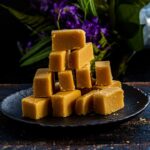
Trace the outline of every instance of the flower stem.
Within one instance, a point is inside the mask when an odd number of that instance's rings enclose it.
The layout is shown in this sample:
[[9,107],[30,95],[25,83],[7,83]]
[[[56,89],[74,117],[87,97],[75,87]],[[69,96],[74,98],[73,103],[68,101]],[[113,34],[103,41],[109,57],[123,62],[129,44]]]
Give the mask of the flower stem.
[[60,24],[58,20],[57,23],[56,22],[58,30],[60,30]]
[[60,30],[60,25],[59,21],[60,19],[60,15],[61,9],[58,14],[57,22],[56,22],[58,30]]

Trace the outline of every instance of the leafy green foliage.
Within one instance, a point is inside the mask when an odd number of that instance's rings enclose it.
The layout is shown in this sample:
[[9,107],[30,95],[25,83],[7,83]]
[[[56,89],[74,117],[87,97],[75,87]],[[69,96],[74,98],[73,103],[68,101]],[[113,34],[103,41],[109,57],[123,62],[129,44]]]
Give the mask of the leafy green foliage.
[[101,38],[99,42],[99,43],[103,49],[108,43],[108,42],[105,36],[103,36],[105,35],[101,33]]
[[118,14],[117,16],[119,20],[120,21],[126,23],[124,22],[136,23],[134,24],[139,24],[139,13],[141,8],[138,7],[134,5],[128,4],[121,4],[118,8],[117,14]]
[[140,26],[139,29],[133,37],[128,39],[128,43],[130,48],[135,51],[139,51],[143,49],[144,48],[143,33],[143,26]]
[[94,16],[97,16],[97,13],[95,5],[94,0],[89,0],[89,3],[91,11]]
[[1,7],[7,10],[14,16],[22,23],[27,26],[27,28],[31,30],[34,34],[36,34],[40,32],[44,32],[46,30],[50,31],[53,28],[47,20],[49,19],[43,15],[35,14],[37,15],[31,15],[23,13],[12,8],[8,6],[1,4],[0,3],[0,7]]
[[20,61],[22,62],[23,61],[31,57],[39,51],[44,47],[48,45],[50,45],[50,37],[48,36],[44,38],[39,40],[30,50],[30,51],[23,56]]
[[133,3],[134,4],[137,6],[142,7],[143,7],[150,2],[148,1],[150,0],[134,0]]
[[[48,32],[50,35],[50,31],[55,27],[49,24],[48,18],[47,18],[43,15],[31,15],[20,12],[10,7],[6,6],[2,4],[0,4],[0,8],[1,7],[7,10],[13,15],[30,30],[32,31],[31,37],[32,36],[35,34],[38,34],[42,32]],[[20,63],[21,61],[21,66],[25,66],[30,65],[39,61],[43,59],[47,58],[51,48],[50,47],[50,36],[45,36],[47,37],[39,38],[36,43],[37,44],[34,44],[32,48],[21,58]]]
[[22,68],[23,66],[27,66],[33,64],[42,60],[48,57],[48,56],[50,52],[51,47],[50,49],[50,47],[46,47],[46,48],[36,53],[36,54],[22,62],[21,64]]
[[118,8],[117,13],[118,21],[121,27],[120,28],[123,32],[123,29],[126,33],[125,39],[126,38],[127,38],[128,44],[131,49],[131,50],[136,51],[142,50],[144,48],[143,37],[143,26],[140,25],[139,16],[140,11],[144,4],[145,6],[146,2],[146,1],[137,0],[133,2],[135,3],[133,4],[120,4],[120,6]]
[[99,16],[103,15],[105,13],[109,10],[109,6],[108,3],[107,3],[103,0],[94,0],[95,5],[98,15]]
[[100,61],[104,59],[107,55],[108,51],[108,48],[110,45],[107,40],[105,36],[103,36],[105,35],[101,33],[101,38],[99,42],[101,46],[101,49],[98,49],[94,43],[93,46],[95,58],[91,61],[91,71],[93,75],[94,77],[95,75],[95,63],[96,61]]
[[84,18],[86,19],[87,15],[91,14],[90,15],[92,14],[94,16],[98,16],[97,13],[97,11],[95,5],[94,0],[78,0],[80,8],[83,10],[84,14]]

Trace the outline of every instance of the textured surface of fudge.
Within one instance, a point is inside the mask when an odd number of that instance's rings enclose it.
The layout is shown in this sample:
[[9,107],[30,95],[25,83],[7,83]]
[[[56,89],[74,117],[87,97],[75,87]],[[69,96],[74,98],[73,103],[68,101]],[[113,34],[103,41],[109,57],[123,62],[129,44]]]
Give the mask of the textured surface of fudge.
[[95,61],[95,65],[96,69],[95,67],[96,73],[96,84],[101,86],[102,85],[108,85],[112,84],[112,75],[111,71],[110,62],[108,61],[97,61],[96,63]]
[[51,96],[52,103],[53,115],[53,116],[58,117],[66,117],[71,115],[74,109],[76,99],[80,96],[81,96],[81,94],[80,90],[75,90],[73,91],[59,92]]
[[59,83],[61,91],[66,91],[75,90],[74,80],[73,79],[73,75],[71,70],[64,70],[66,71],[58,72],[58,75]]
[[76,70],[76,82],[77,88],[83,89],[84,88],[91,88],[92,86],[91,74],[90,69],[90,64],[89,64],[85,65],[85,66],[81,68]]
[[83,30],[79,29],[67,29],[63,30],[56,30],[52,31],[52,50],[55,51],[70,50],[74,49],[78,49],[84,47],[86,42],[85,36],[85,32]]
[[122,85],[121,82],[117,80],[113,80],[111,84],[106,86],[101,86],[95,85],[94,84],[93,89],[102,89],[112,87],[120,87],[121,89]]
[[93,103],[94,111],[99,114],[106,115],[110,114],[119,110],[123,108],[124,106],[124,93],[122,89],[118,87],[112,87],[110,88],[106,88],[102,90],[97,90],[97,91],[93,96]]
[[73,50],[70,55],[69,58],[69,68],[74,69],[79,69],[87,64],[94,58],[93,49],[92,43],[87,43],[84,47],[78,50]]
[[41,68],[37,70],[35,76],[34,75],[33,86],[33,95],[36,97],[50,97],[53,93],[53,75],[50,71],[49,73],[49,69],[47,68]]
[[29,96],[25,98],[23,98],[22,103],[22,113],[23,117],[25,117],[37,120],[38,119],[40,119],[46,116],[47,116],[51,109],[51,102],[50,98],[36,98],[33,96]]
[[53,51],[55,52],[52,51],[50,54],[49,59],[49,65],[50,71],[55,72],[64,71],[66,67],[66,51],[59,51],[61,52],[55,51],[57,52]]
[[96,91],[97,90],[92,90],[94,91],[91,91],[88,93],[84,95],[83,95],[76,100],[75,111],[77,115],[85,115],[92,111],[93,107],[93,96]]

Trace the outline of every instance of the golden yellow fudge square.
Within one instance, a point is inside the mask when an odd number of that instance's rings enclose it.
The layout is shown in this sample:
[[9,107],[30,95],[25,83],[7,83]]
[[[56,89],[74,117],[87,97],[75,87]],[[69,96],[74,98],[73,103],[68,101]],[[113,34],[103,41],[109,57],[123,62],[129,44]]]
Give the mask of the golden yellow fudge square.
[[62,30],[56,30],[52,31],[52,51],[57,51],[68,50],[77,49],[81,48],[85,46],[86,38],[85,39],[85,34],[84,30],[78,29],[66,29]]
[[41,68],[37,70],[35,76],[34,75],[33,86],[33,95],[36,97],[50,97],[53,93],[53,75],[49,70],[48,68]]
[[51,96],[52,103],[53,115],[53,116],[58,117],[66,117],[71,115],[74,110],[75,102],[77,98],[81,96],[81,94],[80,90],[75,90],[73,91],[59,92]]
[[97,91],[93,96],[93,103],[94,111],[99,114],[106,115],[110,114],[119,110],[123,108],[124,106],[124,92],[121,88],[117,87],[109,87],[111,88],[106,88],[102,90],[97,90]]
[[74,80],[73,79],[73,75],[71,70],[64,70],[66,71],[58,72],[58,75],[59,83],[61,91],[66,91],[75,90]]
[[79,69],[89,63],[90,63],[91,60],[94,59],[93,48],[92,43],[86,43],[86,45],[82,48],[77,50],[73,50],[70,54],[69,59],[69,68],[72,69]]
[[110,62],[108,61],[97,61],[96,60],[95,65],[96,69],[95,67],[96,73],[96,84],[100,86],[103,86],[101,85],[106,86],[112,84],[112,75],[111,71]]
[[90,69],[90,63],[86,65],[80,69],[77,69],[76,72],[76,82],[77,88],[83,89],[84,88],[91,88],[92,86],[91,74]]
[[92,111],[93,109],[93,97],[94,93],[98,90],[93,90],[81,96],[76,100],[75,111],[77,115],[85,115]]
[[58,51],[54,52],[52,51],[49,56],[49,67],[50,71],[55,72],[64,71],[66,68],[66,51],[64,51],[56,52]]
[[37,70],[33,80],[33,95],[36,97],[50,97],[53,93],[53,75],[49,70],[48,68],[41,68]]
[[25,117],[37,120],[38,119],[40,119],[47,116],[51,110],[51,102],[50,98],[35,98],[35,97],[31,95],[31,96],[26,97],[22,99],[22,113],[23,117]]

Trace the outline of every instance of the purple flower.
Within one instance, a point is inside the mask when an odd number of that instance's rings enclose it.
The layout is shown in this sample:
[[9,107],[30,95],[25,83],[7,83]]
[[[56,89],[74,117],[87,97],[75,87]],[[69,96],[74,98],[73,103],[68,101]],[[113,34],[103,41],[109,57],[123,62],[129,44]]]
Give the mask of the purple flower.
[[86,36],[87,42],[92,42],[98,47],[96,48],[101,48],[101,44],[100,46],[99,42],[101,38],[101,33],[105,34],[104,35],[104,36],[108,36],[108,31],[107,27],[102,27],[99,21],[99,18],[98,17],[94,17],[90,20],[85,20],[82,25],[81,28],[86,32]]
[[33,44],[31,40],[26,40],[28,41],[17,41],[17,45],[19,50],[22,55],[26,54],[26,53],[32,48]]
[[[109,34],[108,33],[108,28],[105,24],[105,26],[102,26],[100,22],[98,17],[95,17],[89,18],[86,20],[82,19],[84,18],[84,14],[77,6],[72,3],[69,3],[69,0],[58,0],[54,2],[54,0],[39,0],[40,4],[40,10],[43,12],[45,12],[50,15],[53,22],[50,22],[54,24],[55,24],[57,28],[64,29],[74,29],[79,28],[83,29],[86,33],[86,36],[87,42],[92,42],[98,47],[96,48],[101,48],[101,46],[99,43],[99,42],[101,38],[101,32],[106,38]],[[41,35],[43,35],[42,33]]]
[[88,42],[92,42],[96,44],[98,47],[99,43],[99,41],[101,36],[100,32],[101,34],[101,29],[98,17],[94,17],[89,21],[90,20],[85,20],[83,23],[81,28],[86,32],[87,43]]
[[108,29],[107,27],[103,27],[102,29],[101,27],[101,31],[105,36],[109,36]]
[[61,10],[62,12],[63,6],[64,8],[66,4],[66,0],[63,1],[63,0],[60,2],[60,1],[53,3],[52,10],[51,8],[50,13],[53,17],[54,16],[55,21],[57,21],[59,18]]
[[26,49],[31,49],[32,45],[32,42],[30,41],[28,41],[26,47]]
[[33,8],[38,10],[42,12],[48,12],[49,8],[50,10],[53,3],[53,0],[29,0],[32,7]]
[[58,2],[53,4],[53,9],[51,9],[51,12],[50,10],[52,16],[54,17],[55,23],[58,22],[59,22],[62,28],[79,28],[81,24],[80,19],[81,15],[80,17],[77,6],[73,5],[69,5],[65,2],[67,2],[66,0],[64,1]]
[[62,15],[67,15],[68,12],[73,15],[76,13],[77,13],[77,7],[76,7],[72,5],[70,6],[66,6],[62,9],[61,14]]
[[71,6],[67,6],[63,8],[61,14],[60,18],[63,20],[63,25],[64,23],[65,28],[71,28],[69,29],[80,28],[81,26],[81,21],[80,21],[82,16],[79,14],[79,11],[77,7],[73,5],[69,5]]
[[40,10],[44,12],[48,11],[49,8],[52,3],[52,1],[50,0],[41,0],[40,3]]

